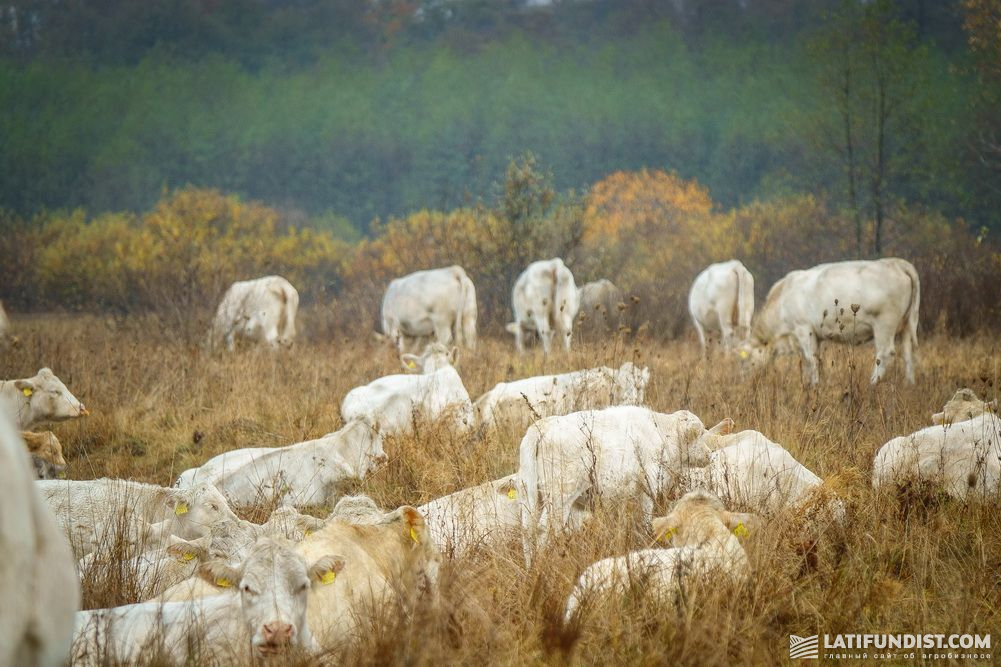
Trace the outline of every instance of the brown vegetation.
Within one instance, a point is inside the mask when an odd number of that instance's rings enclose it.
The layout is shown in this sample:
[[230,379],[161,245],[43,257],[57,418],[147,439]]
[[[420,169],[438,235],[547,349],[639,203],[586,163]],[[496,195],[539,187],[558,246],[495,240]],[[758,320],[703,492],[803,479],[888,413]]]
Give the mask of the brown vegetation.
[[[788,356],[756,374],[743,375],[736,364],[715,354],[703,362],[691,337],[673,342],[617,339],[545,360],[539,354],[516,358],[510,339],[485,338],[476,353],[462,355],[459,371],[474,398],[500,380],[632,360],[652,367],[649,405],[659,410],[691,409],[710,425],[729,415],[740,428],[760,429],[833,485],[848,500],[848,529],[826,535],[807,551],[792,541],[787,520],[769,521],[746,539],[754,576],[745,587],[694,590],[683,609],[656,608],[639,598],[623,609],[597,610],[578,627],[561,626],[562,606],[579,572],[594,560],[652,544],[652,535],[615,508],[603,508],[581,532],[555,541],[527,572],[517,542],[449,564],[443,570],[441,605],[420,610],[413,619],[381,617],[361,645],[339,654],[348,664],[440,664],[607,663],[767,664],[786,660],[790,634],[889,632],[1001,633],[1001,522],[994,501],[962,503],[919,494],[875,494],[868,485],[872,454],[889,438],[926,426],[957,387],[970,386],[986,399],[995,398],[1001,377],[1001,340],[993,335],[962,340],[938,336],[923,339],[917,386],[906,386],[899,377],[872,388],[868,383],[872,349],[828,346],[822,353],[823,379],[818,387],[802,386],[797,359]],[[21,377],[48,364],[91,409],[91,417],[54,427],[65,449],[69,478],[117,476],[170,484],[180,471],[231,447],[297,442],[338,428],[338,403],[350,388],[399,369],[393,353],[362,338],[308,338],[280,355],[252,349],[223,357],[208,357],[196,346],[164,336],[154,320],[138,317],[123,320],[92,316],[13,317],[22,345],[0,359],[0,377]],[[384,508],[418,503],[513,472],[517,465],[517,433],[464,441],[430,424],[417,438],[387,442],[388,466],[346,490],[368,493]],[[117,581],[110,590],[85,581],[86,606],[133,602],[127,581]],[[307,324],[324,316],[320,306],[303,309]],[[261,520],[260,508],[245,508],[244,514]]]

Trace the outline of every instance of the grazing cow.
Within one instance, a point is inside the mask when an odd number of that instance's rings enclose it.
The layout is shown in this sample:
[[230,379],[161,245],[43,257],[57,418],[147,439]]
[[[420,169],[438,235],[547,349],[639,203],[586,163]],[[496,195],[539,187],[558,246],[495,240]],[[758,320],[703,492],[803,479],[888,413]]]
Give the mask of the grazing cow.
[[412,433],[416,418],[435,421],[445,418],[456,433],[464,434],[473,427],[474,416],[472,403],[459,375],[446,356],[442,362],[441,347],[434,343],[424,356],[436,359],[435,363],[421,362],[420,366],[426,370],[435,369],[431,372],[417,375],[403,374],[385,376],[348,392],[341,404],[341,417],[346,421],[362,420],[378,429],[381,434],[397,436]]
[[155,601],[78,613],[73,644],[73,665],[135,664],[154,655],[172,665],[233,663],[250,664],[254,659],[275,656],[290,648],[313,653],[319,648],[307,622],[307,602],[317,591],[333,584],[344,562],[333,554],[325,554],[307,563],[285,540],[260,537],[241,566],[235,567],[222,561],[212,561],[199,567],[199,576],[226,585],[227,593],[192,600],[168,602]]
[[688,471],[691,487],[707,490],[720,498],[729,506],[745,507],[756,513],[771,516],[785,509],[813,509],[815,501],[824,501],[820,507],[826,508],[827,517],[840,523],[844,518],[844,505],[840,498],[817,495],[824,481],[800,463],[784,448],[757,431],[747,430],[737,433],[718,434],[705,439],[711,453],[704,468],[692,468]]
[[522,430],[538,418],[563,415],[576,411],[599,409],[621,404],[642,404],[651,373],[647,367],[638,368],[631,362],[625,362],[617,369],[601,367],[555,375],[539,376],[497,384],[474,403],[480,424],[487,426],[508,422]]
[[344,564],[331,585],[315,589],[311,596],[307,615],[308,623],[319,643],[325,649],[339,647],[356,637],[372,616],[387,612],[406,613],[419,598],[426,595],[436,596],[440,556],[427,531],[423,517],[414,507],[404,506],[388,514],[374,512],[356,521],[350,521],[337,517],[337,508],[324,528],[311,534],[296,546],[295,550],[308,561],[322,554],[336,554]]
[[0,551],[3,555],[3,563],[0,567],[0,665],[34,665],[53,667],[63,665],[68,657],[73,626],[73,614],[80,606],[80,589],[69,545],[59,531],[52,514],[34,487],[28,454],[4,408],[0,405],[0,474],[4,491],[3,501],[0,505]]
[[660,539],[672,543],[671,548],[638,550],[622,556],[603,559],[586,568],[579,578],[566,604],[565,620],[569,623],[584,604],[605,604],[613,595],[619,604],[633,591],[641,591],[658,602],[679,606],[686,596],[686,587],[698,579],[712,583],[714,588],[727,581],[738,583],[748,579],[750,571],[746,553],[734,533],[744,534],[747,525],[754,521],[753,515],[726,511],[721,501],[709,493],[690,492],[677,501],[668,515],[653,520],[654,534]]
[[37,432],[26,431],[21,433],[32,459],[37,479],[55,479],[65,477],[65,471],[67,464],[64,458],[61,444],[57,438],[51,431]]
[[223,528],[231,530],[251,523],[237,518],[220,492],[213,485],[203,482],[186,489],[167,488],[130,481],[106,478],[86,481],[68,480],[36,481],[36,485],[56,517],[59,526],[69,539],[78,558],[99,549],[113,548],[116,543],[141,544],[163,538],[171,534],[187,539],[203,537]]
[[550,352],[554,335],[559,337],[565,349],[569,353],[574,320],[578,312],[578,294],[573,275],[559,257],[550,260],[538,261],[529,265],[516,281],[512,294],[514,321],[506,326],[507,330],[515,336],[515,344],[519,353],[524,352],[524,337],[526,332],[534,332],[540,337],[545,355]]
[[687,411],[664,414],[634,406],[618,406],[596,411],[587,411],[539,420],[529,429],[521,443],[518,477],[523,493],[522,522],[525,533],[526,561],[532,560],[533,536],[544,540],[550,527],[571,527],[576,505],[584,504],[585,498],[638,499],[648,520],[652,513],[655,496],[671,487],[684,477],[686,466],[705,464],[708,450],[704,442],[707,431],[698,417]]
[[15,417],[17,426],[21,431],[27,431],[42,423],[63,421],[89,415],[88,411],[49,368],[41,368],[34,377],[0,382],[0,410],[5,408]]
[[618,328],[621,320],[621,313],[624,308],[624,292],[607,279],[601,279],[586,284],[578,288],[578,300],[579,306],[576,327],[579,333],[605,334]]
[[463,268],[456,266],[416,272],[394,280],[389,285],[382,301],[382,326],[384,336],[395,345],[400,353],[404,352],[407,340],[433,337],[439,343],[446,346],[453,344],[473,350],[476,345],[477,308],[475,287]]
[[992,413],[985,412],[972,419],[928,427],[906,436],[893,438],[877,451],[873,465],[873,488],[905,486],[909,483],[928,484],[956,498],[965,499],[969,496],[992,496],[998,493],[1001,482],[1001,418]]
[[299,293],[284,277],[274,275],[251,280],[234,282],[226,292],[217,310],[210,333],[210,346],[215,347],[223,341],[229,351],[234,351],[237,337],[260,343],[265,343],[272,348],[292,346],[296,333],[296,319],[299,302]]
[[974,391],[967,388],[963,388],[956,391],[952,398],[943,406],[943,411],[932,415],[932,423],[938,425],[949,425],[956,421],[968,420],[988,412],[997,413],[997,399],[988,402],[980,400]]
[[712,264],[697,275],[691,287],[688,301],[689,309],[704,355],[707,349],[707,333],[720,332],[723,348],[728,351],[737,343],[746,341],[751,334],[751,324],[754,307],[754,278],[740,261],[732,260],[727,262]]
[[810,269],[790,272],[772,287],[754,323],[750,342],[741,348],[740,355],[745,358],[752,357],[757,362],[764,359],[768,345],[774,343],[781,345],[785,340],[797,344],[806,362],[806,377],[813,385],[820,381],[816,354],[820,342],[827,339],[856,345],[873,339],[876,350],[876,361],[871,376],[871,383],[875,384],[882,378],[895,358],[895,344],[899,344],[904,359],[907,382],[914,383],[913,349],[917,344],[917,330],[919,314],[920,284],[917,272],[909,262],[895,257],[869,261],[852,261],[822,264]]
[[298,506],[325,504],[334,496],[337,484],[348,479],[362,479],[386,459],[381,436],[367,422],[356,420],[348,423],[341,429],[320,438],[284,447],[239,449],[220,454],[199,467],[182,472],[176,483],[177,488],[188,488],[200,482],[211,482],[235,505],[250,505],[270,501]]
[[510,475],[503,478],[461,490],[430,502],[417,508],[425,520],[429,535],[442,554],[454,559],[464,556],[476,548],[496,545],[517,532],[521,526],[521,504],[518,499],[516,475]]

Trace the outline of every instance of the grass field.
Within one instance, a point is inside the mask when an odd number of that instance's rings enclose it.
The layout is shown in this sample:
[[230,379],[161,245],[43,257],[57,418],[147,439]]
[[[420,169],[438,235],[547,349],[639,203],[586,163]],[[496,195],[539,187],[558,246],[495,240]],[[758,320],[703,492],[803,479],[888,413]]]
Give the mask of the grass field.
[[[459,371],[473,399],[499,381],[631,360],[652,368],[646,402],[657,411],[692,410],[709,426],[729,415],[740,429],[757,429],[781,444],[841,494],[848,504],[847,528],[825,534],[813,554],[798,551],[788,518],[769,521],[745,540],[755,576],[747,586],[707,586],[690,597],[683,609],[655,608],[639,599],[623,608],[594,608],[579,627],[565,628],[560,622],[562,604],[581,570],[595,560],[652,544],[650,532],[618,508],[601,508],[581,532],[552,543],[526,572],[519,542],[448,564],[443,570],[441,604],[408,618],[374,624],[372,635],[338,659],[349,664],[504,664],[548,663],[655,664],[768,664],[788,660],[789,635],[849,633],[993,633],[1001,640],[1001,519],[995,501],[965,504],[940,498],[875,494],[868,485],[873,453],[889,438],[923,428],[956,388],[970,386],[983,398],[996,398],[1001,381],[1001,336],[985,335],[968,339],[924,338],[919,349],[918,383],[910,387],[894,372],[884,384],[869,386],[873,347],[848,348],[832,345],[822,349],[822,382],[816,389],[802,385],[797,358],[781,358],[774,366],[748,374],[718,353],[703,361],[693,337],[669,343],[616,339],[601,345],[578,345],[570,355],[515,357],[511,339],[481,339],[477,352],[461,354]],[[87,406],[92,416],[53,427],[64,445],[70,478],[125,477],[168,485],[184,470],[230,448],[294,443],[338,428],[340,401],[348,390],[400,368],[394,353],[360,334],[352,340],[301,341],[290,351],[274,354],[253,349],[211,358],[196,346],[174,342],[151,322],[140,318],[122,321],[82,315],[13,318],[20,345],[0,357],[0,378],[25,377],[48,365]],[[368,494],[383,508],[418,503],[516,471],[519,434],[500,434],[485,441],[460,439],[431,425],[417,438],[387,442],[388,466],[343,490]],[[84,608],[131,602],[123,590],[95,590],[85,585]],[[269,508],[244,508],[240,513],[260,520]]]

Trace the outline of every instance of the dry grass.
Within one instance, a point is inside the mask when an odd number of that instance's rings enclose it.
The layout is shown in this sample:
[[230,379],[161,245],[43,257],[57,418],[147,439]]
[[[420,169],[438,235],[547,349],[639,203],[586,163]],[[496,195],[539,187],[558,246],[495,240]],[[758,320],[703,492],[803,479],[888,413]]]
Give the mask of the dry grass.
[[[647,401],[657,410],[691,409],[709,426],[728,415],[741,427],[761,430],[825,479],[832,477],[849,504],[849,530],[825,536],[811,554],[801,554],[782,521],[771,521],[746,541],[756,577],[741,589],[706,587],[692,595],[682,610],[655,608],[638,599],[621,608],[594,608],[580,627],[562,628],[560,610],[579,572],[594,560],[650,544],[646,530],[616,508],[601,509],[584,531],[553,543],[526,572],[518,542],[451,563],[443,571],[441,605],[418,610],[412,618],[382,618],[362,645],[336,653],[348,664],[441,663],[763,664],[787,660],[789,634],[889,632],[1001,633],[1001,518],[994,502],[965,504],[929,496],[874,494],[868,484],[872,455],[887,439],[923,427],[957,387],[967,386],[992,399],[1001,380],[1001,337],[985,336],[966,340],[938,338],[922,341],[917,386],[906,386],[898,376],[874,388],[868,385],[873,349],[829,346],[822,352],[823,381],[817,389],[803,386],[797,359],[783,358],[773,367],[748,375],[718,354],[703,362],[692,339],[663,344],[620,340],[545,361],[538,353],[518,359],[509,339],[483,339],[477,353],[462,356],[459,370],[472,397],[507,379],[633,360],[651,366],[653,375]],[[229,448],[297,442],[339,427],[339,402],[348,390],[399,368],[395,355],[359,334],[354,340],[306,341],[282,355],[250,350],[211,358],[198,349],[173,342],[150,321],[50,316],[14,320],[22,345],[0,359],[0,377],[25,377],[47,364],[91,410],[91,417],[54,428],[64,446],[71,479],[114,475],[169,485],[181,471]],[[346,490],[366,492],[382,506],[414,505],[516,470],[518,434],[482,441],[458,439],[430,425],[418,438],[386,443],[391,462],[376,474]],[[129,600],[127,591],[96,591],[85,585],[85,604]]]

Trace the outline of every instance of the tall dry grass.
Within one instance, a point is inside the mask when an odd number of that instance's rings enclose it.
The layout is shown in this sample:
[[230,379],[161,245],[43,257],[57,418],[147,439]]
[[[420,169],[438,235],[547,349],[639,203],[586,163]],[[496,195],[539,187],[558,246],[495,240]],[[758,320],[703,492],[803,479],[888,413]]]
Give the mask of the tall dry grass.
[[[754,574],[747,586],[706,586],[693,591],[681,608],[656,607],[640,598],[621,607],[593,607],[577,626],[562,627],[562,606],[579,572],[593,561],[651,544],[647,529],[618,507],[601,507],[581,532],[555,539],[526,571],[518,541],[447,564],[442,572],[440,604],[420,607],[410,616],[391,609],[373,617],[371,631],[356,646],[336,648],[331,655],[346,664],[584,663],[589,664],[762,664],[786,661],[790,634],[890,632],[1001,634],[1001,520],[996,501],[962,503],[933,496],[874,494],[868,483],[873,453],[890,438],[923,427],[957,387],[967,386],[992,399],[1001,380],[1001,337],[922,340],[917,385],[907,386],[897,374],[874,388],[867,383],[874,355],[871,345],[854,349],[831,345],[822,350],[822,384],[804,387],[797,358],[782,358],[773,366],[748,374],[718,352],[703,361],[692,336],[669,343],[617,338],[545,360],[538,352],[518,358],[509,339],[484,339],[476,352],[461,355],[459,371],[473,398],[502,380],[632,360],[652,367],[649,406],[661,411],[691,409],[708,425],[730,415],[740,428],[755,428],[786,447],[805,465],[834,484],[848,502],[848,528],[825,534],[813,551],[804,554],[784,520],[769,521],[746,540]],[[13,319],[22,345],[0,358],[0,378],[24,377],[47,364],[92,411],[88,418],[54,427],[64,446],[71,479],[114,475],[169,485],[181,471],[233,447],[290,443],[324,434],[339,427],[338,406],[347,390],[399,369],[394,353],[365,339],[303,340],[287,353],[246,350],[227,356],[208,357],[200,348],[170,340],[152,320],[42,316]],[[430,424],[416,437],[387,442],[388,466],[343,491],[367,493],[385,508],[420,503],[516,470],[519,433],[493,434],[487,440],[463,439]],[[118,580],[110,591],[85,581],[85,607],[133,602],[127,582]],[[242,508],[241,513],[262,520],[266,508]]]

